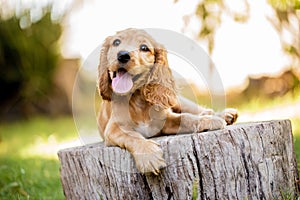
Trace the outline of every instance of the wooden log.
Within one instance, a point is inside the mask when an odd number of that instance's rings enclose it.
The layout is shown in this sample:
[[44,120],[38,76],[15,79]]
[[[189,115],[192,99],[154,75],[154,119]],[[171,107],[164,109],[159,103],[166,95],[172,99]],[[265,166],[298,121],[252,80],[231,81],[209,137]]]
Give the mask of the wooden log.
[[132,156],[126,150],[115,147],[105,147],[103,143],[89,145],[62,150],[58,153],[61,164],[61,179],[64,192],[67,199],[187,199],[273,199],[282,198],[282,194],[296,196],[299,191],[299,178],[294,151],[293,138],[291,128],[291,124],[289,120],[261,122],[231,125],[222,130],[212,131],[202,133],[160,137],[153,139],[161,144],[167,165],[158,176],[140,174],[136,168]]

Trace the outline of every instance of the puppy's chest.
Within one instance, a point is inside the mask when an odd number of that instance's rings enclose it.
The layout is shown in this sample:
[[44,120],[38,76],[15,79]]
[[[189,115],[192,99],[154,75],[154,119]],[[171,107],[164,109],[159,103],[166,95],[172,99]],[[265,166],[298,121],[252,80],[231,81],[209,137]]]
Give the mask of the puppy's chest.
[[159,134],[164,125],[166,117],[164,110],[159,108],[159,107],[151,105],[145,103],[139,106],[138,107],[136,103],[135,106],[131,108],[131,112],[130,112],[132,120],[134,123],[134,130],[140,133],[145,137],[147,138],[155,136]]
[[154,125],[156,124],[150,123],[138,122],[134,128],[134,130],[140,133],[146,138],[152,137],[158,135],[161,131],[160,126]]

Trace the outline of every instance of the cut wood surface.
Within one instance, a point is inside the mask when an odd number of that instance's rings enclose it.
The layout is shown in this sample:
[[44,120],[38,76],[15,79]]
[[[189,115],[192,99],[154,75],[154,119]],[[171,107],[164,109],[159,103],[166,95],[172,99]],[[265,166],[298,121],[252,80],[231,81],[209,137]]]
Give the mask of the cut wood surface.
[[299,180],[296,160],[295,157],[290,120],[277,120],[279,121],[256,122],[232,125],[220,130],[201,133],[159,137],[153,139],[161,144],[167,165],[158,176],[152,174],[146,175],[139,173],[136,168],[131,154],[125,150],[117,147],[105,147],[104,143],[99,143],[62,150],[58,153],[61,164],[61,180],[66,199],[184,199],[272,199],[281,198],[283,194],[294,195],[299,191]]

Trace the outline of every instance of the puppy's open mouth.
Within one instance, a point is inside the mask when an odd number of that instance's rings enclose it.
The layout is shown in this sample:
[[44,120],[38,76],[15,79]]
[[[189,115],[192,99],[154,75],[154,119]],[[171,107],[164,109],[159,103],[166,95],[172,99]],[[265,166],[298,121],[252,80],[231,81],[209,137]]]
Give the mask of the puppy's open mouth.
[[129,92],[133,86],[133,82],[137,80],[141,75],[142,74],[140,74],[133,76],[124,68],[119,68],[117,71],[113,72],[112,73],[112,87],[115,93],[124,94]]
[[113,72],[112,86],[113,90],[117,93],[122,94],[129,92],[133,86],[132,76],[123,68],[119,68],[116,72]]
[[113,72],[113,78],[116,78],[117,77],[117,73],[119,77],[120,75],[120,77],[126,73],[127,73],[127,70],[124,68],[119,68],[117,71]]

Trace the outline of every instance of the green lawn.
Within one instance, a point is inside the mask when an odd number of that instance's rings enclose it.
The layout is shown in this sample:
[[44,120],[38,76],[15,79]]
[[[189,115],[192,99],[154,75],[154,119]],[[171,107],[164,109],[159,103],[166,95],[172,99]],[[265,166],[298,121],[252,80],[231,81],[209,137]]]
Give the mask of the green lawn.
[[69,141],[78,137],[72,117],[54,119],[40,117],[32,119],[31,120],[8,124],[0,124],[0,199],[64,199],[59,174],[59,162],[57,158],[56,153],[60,143],[64,141]]
[[[4,124],[0,124],[0,199],[64,199],[59,174],[59,163],[56,154],[59,145],[63,142],[77,139],[78,135],[72,118],[70,117],[56,119],[40,117],[29,120],[16,123]],[[292,120],[297,160],[300,161],[300,117]]]
[[300,175],[300,118],[294,118],[293,120],[292,118],[292,123],[294,139],[294,146],[296,157],[298,164],[298,170]]

